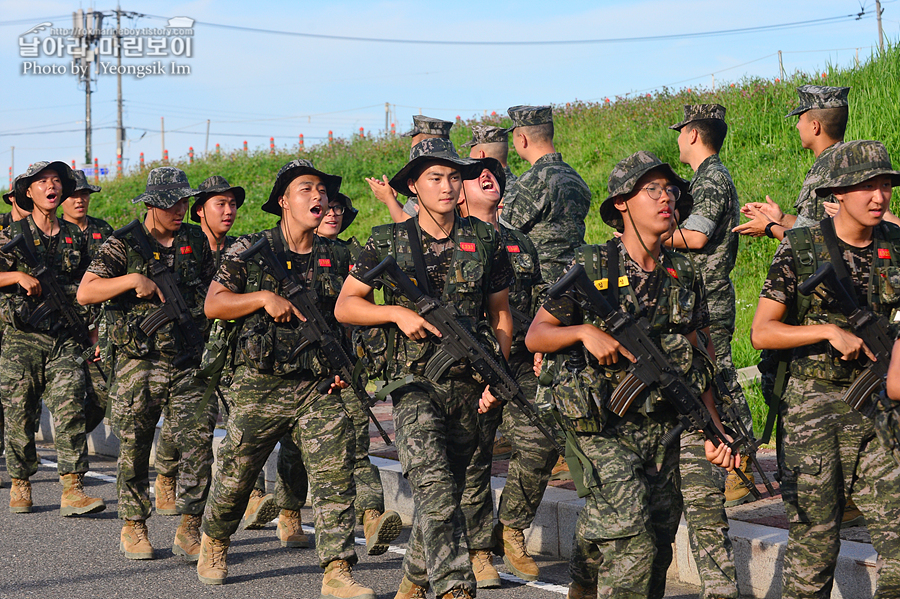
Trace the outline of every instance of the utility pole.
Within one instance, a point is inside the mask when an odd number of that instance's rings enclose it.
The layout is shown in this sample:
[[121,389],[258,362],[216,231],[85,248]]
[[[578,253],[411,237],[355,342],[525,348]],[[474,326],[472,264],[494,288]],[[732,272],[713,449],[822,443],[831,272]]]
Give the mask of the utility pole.
[[[116,46],[117,64],[118,68],[117,73],[117,130],[116,135],[117,157],[117,165],[121,165],[122,161],[124,145],[124,134],[122,104],[122,67],[121,33],[121,12],[120,5],[117,4],[116,13]],[[121,172],[117,172],[117,176],[121,176]]]
[[99,33],[102,28],[103,13],[91,11],[86,13],[81,9],[73,13],[73,27],[76,39],[80,39],[80,54],[78,58],[79,66],[79,80],[85,84],[85,163],[89,165],[92,161],[91,92],[91,69],[95,62],[95,56],[93,46],[100,37]]
[[881,52],[884,52],[883,32],[882,23],[882,15],[883,9],[881,8],[881,4],[880,0],[876,0],[876,13],[878,30],[879,38],[879,47]]
[[385,135],[387,135],[389,130],[390,112],[390,105],[387,101],[385,104]]
[[204,154],[204,156],[208,155],[209,129],[210,131],[210,119],[207,119],[206,138]]
[[161,154],[164,158],[166,149],[165,144],[165,136],[164,121],[164,117],[161,117]]
[[780,49],[778,52],[779,70],[780,74],[780,78],[783,82],[785,79],[785,74],[783,64],[782,56],[782,52]]

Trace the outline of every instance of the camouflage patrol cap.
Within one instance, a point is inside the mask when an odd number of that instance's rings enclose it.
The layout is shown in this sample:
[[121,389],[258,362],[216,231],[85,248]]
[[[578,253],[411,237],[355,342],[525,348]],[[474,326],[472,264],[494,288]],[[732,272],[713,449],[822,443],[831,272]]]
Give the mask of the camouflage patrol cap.
[[347,229],[351,225],[358,213],[358,209],[353,207],[351,199],[346,195],[342,193],[338,193],[335,200],[337,202],[344,206],[345,210],[343,216],[339,233],[341,233]]
[[164,209],[171,208],[183,198],[191,198],[197,195],[197,190],[191,188],[186,174],[180,169],[173,167],[159,167],[150,171],[144,193],[135,198],[131,203],[143,203],[149,206]]
[[198,208],[202,206],[209,198],[230,191],[234,194],[237,209],[243,204],[245,199],[245,192],[244,188],[236,186],[230,186],[228,182],[224,177],[218,176],[211,176],[202,182],[198,188],[196,198],[190,209],[190,217],[193,222],[201,222],[198,213]]
[[86,190],[93,194],[101,191],[101,187],[93,185],[88,182],[87,177],[83,170],[74,168],[72,172],[76,183],[73,193],[80,191]]
[[472,128],[472,139],[461,145],[462,148],[469,148],[480,144],[497,143],[508,143],[508,130],[500,127],[484,125],[474,125]]
[[418,134],[424,134],[435,135],[449,139],[450,131],[453,123],[448,121],[420,115],[413,115],[413,128],[400,136],[405,137],[413,137]]
[[700,104],[696,105],[684,105],[684,116],[682,121],[668,128],[680,131],[683,127],[691,122],[699,120],[711,119],[724,120],[726,111],[725,107],[718,104]]
[[815,189],[816,196],[825,197],[833,193],[834,188],[848,187],[864,182],[881,175],[887,175],[891,178],[892,186],[900,186],[900,172],[893,169],[890,157],[885,147],[880,141],[856,140],[840,144],[829,154],[827,166],[829,173],[829,178],[819,187]]
[[552,113],[552,108],[549,106],[531,106],[519,105],[508,108],[508,114],[513,123],[512,127],[506,129],[507,134],[517,127],[523,127],[539,125],[553,122]]
[[270,195],[266,203],[262,206],[262,210],[278,216],[282,216],[282,209],[279,202],[289,184],[298,177],[308,174],[318,176],[326,186],[326,194],[328,198],[336,198],[340,188],[342,180],[340,176],[327,174],[315,168],[311,161],[303,159],[295,159],[282,167],[278,172]]
[[608,196],[602,203],[600,207],[600,214],[603,222],[620,232],[624,232],[624,223],[621,212],[614,207],[616,198],[631,194],[638,180],[650,171],[658,170],[676,186],[682,191],[675,207],[678,212],[679,223],[689,215],[694,200],[689,192],[689,182],[677,175],[669,164],[663,162],[654,154],[644,151],[640,151],[622,160],[613,168],[608,183]]
[[799,106],[787,114],[786,117],[797,116],[807,111],[814,109],[822,109],[844,107],[849,106],[848,98],[850,87],[838,87],[811,85],[805,85],[796,89],[799,97]]
[[66,163],[58,161],[40,161],[29,166],[26,172],[16,177],[14,184],[14,195],[18,206],[23,210],[29,212],[33,210],[33,202],[26,192],[39,173],[46,169],[54,170],[59,175],[63,187],[61,197],[58,203],[60,204],[73,193],[76,183],[71,169]]
[[464,180],[476,178],[481,172],[483,168],[482,164],[476,160],[460,158],[450,140],[441,138],[429,138],[413,146],[410,153],[410,160],[390,181],[390,186],[400,194],[407,196],[414,195],[408,187],[407,182],[415,171],[425,164],[435,162],[448,164],[459,170]]

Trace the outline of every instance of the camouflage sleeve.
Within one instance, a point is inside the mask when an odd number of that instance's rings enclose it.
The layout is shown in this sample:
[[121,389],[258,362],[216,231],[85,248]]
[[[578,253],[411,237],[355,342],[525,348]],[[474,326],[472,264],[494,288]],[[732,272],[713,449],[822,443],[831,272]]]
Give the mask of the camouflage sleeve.
[[[8,254],[4,252],[0,252],[0,272],[8,272],[16,268],[16,257],[12,254]],[[4,227],[0,232],[0,248],[10,241],[9,232],[9,227]]]
[[377,248],[374,240],[370,237],[365,246],[359,254],[354,267],[349,274],[362,282],[362,277],[380,263]]
[[527,233],[539,219],[543,211],[547,194],[542,194],[537,198],[535,192],[526,185],[527,180],[520,178],[512,187],[508,193],[509,197],[504,200],[503,217],[511,226]]
[[499,249],[493,253],[490,279],[487,290],[488,294],[492,294],[501,291],[510,287],[514,280],[514,273],[507,252]]
[[409,198],[403,206],[403,211],[407,214],[414,217],[418,215],[418,198],[414,196]]
[[697,179],[691,189],[691,193],[693,197],[693,204],[690,214],[682,224],[683,228],[699,232],[710,238],[716,228],[716,224],[723,218],[727,216],[724,212],[729,203],[728,187],[723,185],[712,176]]
[[694,285],[692,290],[697,298],[695,305],[690,327],[691,331],[696,331],[710,326],[710,314],[702,277],[695,277]]
[[109,237],[100,248],[86,270],[103,278],[113,278],[127,274],[127,248],[125,242],[114,237]]
[[785,305],[790,305],[796,298],[797,276],[794,270],[794,262],[792,250],[790,243],[790,238],[786,236],[777,249],[759,297],[769,299]]
[[247,266],[245,261],[241,260],[240,254],[251,247],[255,240],[252,236],[242,236],[235,241],[225,252],[220,265],[211,280],[223,285],[229,291],[236,293],[242,293],[245,288],[248,272]]

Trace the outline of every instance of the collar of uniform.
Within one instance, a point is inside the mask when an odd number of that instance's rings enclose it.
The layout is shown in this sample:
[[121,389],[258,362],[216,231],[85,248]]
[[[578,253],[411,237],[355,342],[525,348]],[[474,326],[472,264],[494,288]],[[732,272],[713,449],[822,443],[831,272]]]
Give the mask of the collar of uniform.
[[721,163],[721,160],[718,153],[714,153],[702,161],[695,172],[691,180],[691,184],[706,173],[713,165]]
[[533,166],[536,167],[545,163],[562,162],[562,158],[561,153],[557,152],[552,152],[542,156],[536,160]]

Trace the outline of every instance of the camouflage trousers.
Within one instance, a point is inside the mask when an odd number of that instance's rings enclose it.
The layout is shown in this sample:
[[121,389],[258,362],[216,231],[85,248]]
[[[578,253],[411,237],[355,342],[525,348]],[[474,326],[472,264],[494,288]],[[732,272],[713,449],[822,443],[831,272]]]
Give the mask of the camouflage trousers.
[[205,387],[194,378],[194,369],[182,370],[172,366],[172,356],[155,354],[141,359],[118,356],[116,379],[110,394],[112,405],[112,424],[120,442],[117,477],[117,486],[119,517],[128,520],[144,520],[151,515],[151,503],[149,497],[149,465],[151,446],[158,421],[163,413],[179,423],[174,441],[180,452],[181,467],[178,478],[176,508],[179,514],[201,514],[209,487],[213,460],[212,439],[215,422],[215,410],[208,406],[205,412],[198,417],[197,412]]
[[474,596],[475,582],[467,551],[462,543],[465,532],[465,520],[460,504],[465,485],[466,471],[476,447],[478,431],[477,406],[484,387],[475,383],[470,374],[436,382],[416,376],[415,381],[392,392],[396,445],[403,472],[409,481],[414,503],[413,527],[402,567],[403,574],[414,583],[430,588],[439,598],[455,588],[466,589]]
[[40,416],[42,399],[52,414],[59,475],[88,471],[85,411],[85,377],[83,368],[75,362],[81,351],[71,339],[61,340],[57,337],[37,332],[23,332],[7,326],[3,336],[3,350],[0,354],[0,387],[5,423],[6,451],[6,467],[10,476],[19,479],[27,479],[37,472],[39,462],[35,445],[35,429]]
[[[103,380],[97,365],[91,364],[85,364],[86,373],[86,402],[85,406],[86,424],[86,431],[89,435],[103,420],[107,413],[109,397],[109,389],[107,381]],[[104,374],[109,378],[109,368],[102,363],[98,363]]]
[[317,554],[322,567],[339,558],[354,564],[357,560],[353,536],[356,519],[353,505],[355,490],[352,475],[350,440],[350,420],[338,395],[319,395],[315,388],[318,381],[296,377],[284,377],[261,373],[242,364],[234,375],[235,404],[228,419],[225,438],[219,450],[219,466],[203,517],[203,531],[212,538],[227,539],[236,532],[258,475],[270,453],[281,438],[288,434],[299,448],[308,472],[312,497]]
[[[466,484],[461,504],[466,520],[466,529],[469,549],[492,549],[493,502],[490,482],[494,440],[498,427],[511,444],[512,449],[506,482],[501,494],[498,518],[501,523],[516,530],[525,530],[531,526],[549,480],[550,474],[559,456],[541,432],[534,427],[522,411],[512,403],[479,416],[479,442],[466,474]],[[532,401],[537,391],[537,379],[533,371],[533,354],[525,353],[510,358],[511,370],[527,398]],[[557,425],[544,419],[548,429],[555,430]]]
[[681,488],[684,504],[684,514],[688,529],[690,542],[701,583],[701,595],[704,599],[721,598],[735,599],[739,596],[731,541],[728,533],[729,525],[724,506],[725,499],[723,488],[725,470],[710,463],[705,457],[704,444],[705,437],[699,432],[682,434],[680,464]]
[[710,323],[710,333],[715,353],[716,365],[723,374],[729,391],[735,402],[734,406],[738,416],[748,431],[753,432],[752,414],[742,388],[738,381],[737,371],[733,364],[731,344],[734,330],[734,318],[732,317],[729,324],[716,321]]
[[660,440],[675,424],[674,415],[666,408],[647,417],[631,412],[621,419],[614,416],[600,434],[575,433],[579,448],[592,463],[595,479],[584,481],[591,491],[577,520],[573,553],[569,563],[569,573],[574,581],[589,589],[597,588],[598,596],[628,599],[659,599],[664,597],[666,574],[673,557],[672,547],[682,510],[678,471],[679,447],[677,442],[668,447],[661,446]]
[[840,544],[840,526],[847,499],[852,498],[865,516],[873,547],[878,553],[878,580],[874,599],[900,598],[900,534],[896,525],[900,520],[900,468],[875,436],[872,423],[839,399],[845,388],[826,381],[792,377],[786,390],[787,416],[784,420],[786,476],[781,487],[793,486],[795,492],[785,504],[789,520],[789,539],[784,559],[784,597],[800,598],[830,598]]

